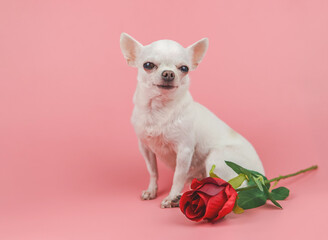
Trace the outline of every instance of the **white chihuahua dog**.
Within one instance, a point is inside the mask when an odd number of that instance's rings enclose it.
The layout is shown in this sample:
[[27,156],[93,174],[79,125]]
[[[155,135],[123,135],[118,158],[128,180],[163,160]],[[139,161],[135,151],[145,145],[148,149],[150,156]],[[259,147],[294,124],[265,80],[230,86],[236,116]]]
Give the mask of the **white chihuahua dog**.
[[176,207],[179,203],[180,194],[186,182],[194,178],[201,179],[208,176],[212,165],[216,165],[215,172],[219,177],[227,181],[236,176],[235,172],[225,164],[225,160],[234,162],[244,167],[264,174],[263,166],[256,152],[250,143],[202,105],[194,101],[188,89],[190,83],[188,72],[195,69],[201,61],[208,47],[208,39],[204,38],[188,47],[184,48],[177,42],[170,40],[160,40],[144,46],[126,33],[121,33],[120,44],[122,52],[129,65],[138,68],[137,86],[133,100],[135,105],[131,120],[138,138],[140,151],[145,160],[150,176],[150,182],[147,190],[142,192],[141,198],[145,200],[154,199],[157,193],[157,182],[158,178],[157,159],[161,160],[174,170],[173,183],[169,194],[161,203],[162,208]]

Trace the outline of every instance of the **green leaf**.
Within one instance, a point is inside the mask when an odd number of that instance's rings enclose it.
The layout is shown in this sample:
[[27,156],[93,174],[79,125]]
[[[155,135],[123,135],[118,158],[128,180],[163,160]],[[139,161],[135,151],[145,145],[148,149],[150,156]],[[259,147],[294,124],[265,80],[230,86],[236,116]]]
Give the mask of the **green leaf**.
[[226,164],[231,168],[238,174],[244,173],[242,174],[244,174],[249,178],[251,178],[252,174],[250,170],[249,172],[249,170],[242,167],[235,163],[229,161],[225,161]]
[[273,189],[271,193],[272,197],[276,200],[285,200],[289,195],[289,189],[288,189],[285,187],[278,187],[280,188]]
[[249,170],[253,175],[258,177],[261,176],[265,178],[266,177],[262,174],[256,171],[250,170]]
[[252,179],[254,180],[259,189],[259,190],[263,192],[262,182],[259,182],[261,181],[257,178],[253,177]]
[[[253,181],[253,178],[257,178],[264,182],[268,180],[265,176],[260,173],[256,171],[250,170],[242,167],[235,163],[229,161],[225,161],[226,164],[231,168],[238,174],[240,174],[242,173],[246,175],[248,179],[249,183],[248,185],[255,185],[256,183],[254,179]],[[265,185],[269,188],[270,187],[270,183],[266,183]]]
[[213,172],[216,166],[217,165],[212,165],[212,167],[209,173],[210,177],[215,178],[220,178]]
[[234,189],[237,189],[246,179],[246,178],[245,174],[242,173],[240,174],[236,177],[228,181],[228,183],[230,183]]
[[257,188],[239,192],[238,194],[239,200],[238,198],[237,203],[241,208],[245,209],[249,209],[258,207],[264,205],[266,202],[267,198],[264,192],[261,191]]
[[264,188],[264,192],[269,200],[271,200],[271,202],[275,205],[280,208],[282,208],[282,206],[275,200],[273,196],[268,190],[265,186]]
[[[269,192],[270,184],[269,182],[265,183],[267,179],[265,176],[255,171],[249,170],[242,167],[234,163],[229,161],[225,161],[227,165],[231,168],[238,174],[245,174],[249,180],[248,183],[249,186],[255,185],[259,188],[249,189],[251,190],[240,191],[238,195],[239,197],[238,201],[238,205],[245,209],[255,208],[265,204],[266,200],[268,199],[275,205],[280,208],[282,208],[280,204],[276,201],[275,196],[279,199],[285,197],[286,193],[286,190],[279,190],[274,193]],[[289,195],[289,190],[288,193]]]
[[[262,181],[264,182],[266,187],[269,188],[270,188],[270,182],[265,183],[265,181],[269,180],[263,175],[255,171],[249,170],[251,173],[257,176],[258,179],[260,177],[264,179],[261,179],[261,183]],[[250,180],[248,184],[248,186],[254,185],[256,184],[252,177],[251,179],[250,177]]]
[[265,185],[264,176],[260,175],[261,176],[258,176],[259,181],[264,185]]

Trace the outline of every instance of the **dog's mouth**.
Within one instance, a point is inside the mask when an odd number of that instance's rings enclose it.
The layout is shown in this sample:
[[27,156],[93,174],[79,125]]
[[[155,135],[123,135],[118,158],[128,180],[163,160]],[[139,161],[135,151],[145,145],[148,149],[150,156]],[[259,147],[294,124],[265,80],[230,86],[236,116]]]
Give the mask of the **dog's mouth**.
[[169,90],[175,88],[177,88],[177,86],[169,85],[165,85],[155,84],[153,84],[159,88]]

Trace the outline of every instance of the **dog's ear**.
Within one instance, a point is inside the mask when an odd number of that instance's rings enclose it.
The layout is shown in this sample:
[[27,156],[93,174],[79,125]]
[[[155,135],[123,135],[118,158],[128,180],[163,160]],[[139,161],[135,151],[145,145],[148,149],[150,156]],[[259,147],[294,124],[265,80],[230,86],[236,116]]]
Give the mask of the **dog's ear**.
[[120,39],[120,44],[121,50],[127,62],[130,66],[136,67],[136,60],[143,46],[137,41],[126,33],[122,33]]
[[191,70],[192,70],[196,69],[199,63],[200,63],[206,52],[207,51],[209,42],[207,38],[204,38],[189,46],[187,49],[189,52],[191,56],[192,61],[192,65]]

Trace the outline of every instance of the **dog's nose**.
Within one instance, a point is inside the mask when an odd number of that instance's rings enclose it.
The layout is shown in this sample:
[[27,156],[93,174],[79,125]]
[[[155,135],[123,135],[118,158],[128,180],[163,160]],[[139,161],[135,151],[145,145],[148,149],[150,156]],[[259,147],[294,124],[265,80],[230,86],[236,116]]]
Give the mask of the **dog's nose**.
[[166,70],[162,72],[162,79],[167,82],[170,82],[174,80],[175,76],[174,72],[170,70]]

